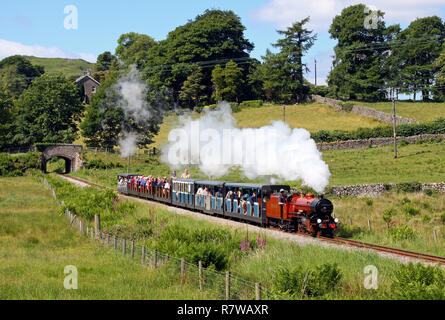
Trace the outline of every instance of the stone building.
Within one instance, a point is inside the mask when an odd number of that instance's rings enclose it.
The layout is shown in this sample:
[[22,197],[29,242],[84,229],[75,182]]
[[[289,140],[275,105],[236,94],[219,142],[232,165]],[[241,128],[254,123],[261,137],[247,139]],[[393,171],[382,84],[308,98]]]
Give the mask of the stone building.
[[100,85],[100,83],[92,77],[91,76],[91,72],[89,71],[84,71],[84,74],[76,80],[76,84],[80,84],[83,88],[83,103],[89,103],[91,95],[97,92],[98,89]]

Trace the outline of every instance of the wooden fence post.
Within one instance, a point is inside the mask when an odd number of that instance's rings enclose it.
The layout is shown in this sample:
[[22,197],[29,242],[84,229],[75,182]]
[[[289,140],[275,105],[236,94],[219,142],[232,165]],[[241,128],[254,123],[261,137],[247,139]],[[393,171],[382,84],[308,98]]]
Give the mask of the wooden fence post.
[[181,258],[181,283],[182,281],[185,277],[185,259],[183,258]]
[[261,300],[261,287],[259,283],[255,283],[255,299],[257,300]]
[[154,268],[157,268],[158,257],[157,250],[154,250],[154,255],[153,260]]
[[113,245],[114,250],[117,250],[117,239],[115,235],[114,234]]
[[434,237],[434,241],[437,242],[437,231],[435,228],[433,231]]
[[145,245],[142,245],[141,261],[141,264],[144,264],[145,263],[145,259],[146,249]]
[[199,264],[199,288],[201,292],[203,291],[203,287],[202,266],[202,262],[200,259]]
[[110,235],[107,233],[106,238],[106,242],[108,246],[110,243]]
[[125,256],[126,252],[126,239],[123,239],[123,253]]
[[134,257],[134,255],[135,247],[133,239],[131,242],[131,258],[133,261]]
[[95,214],[94,219],[94,226],[96,238],[99,236],[100,230],[100,214]]
[[370,233],[372,231],[371,226],[371,222],[368,218],[368,226]]
[[226,271],[226,275],[225,288],[225,296],[226,300],[230,300],[230,271]]

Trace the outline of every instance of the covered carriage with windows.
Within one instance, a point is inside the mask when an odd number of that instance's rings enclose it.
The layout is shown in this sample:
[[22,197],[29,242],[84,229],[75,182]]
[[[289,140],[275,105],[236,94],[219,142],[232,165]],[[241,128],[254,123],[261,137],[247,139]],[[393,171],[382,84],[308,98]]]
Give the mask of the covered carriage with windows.
[[172,179],[171,186],[171,198],[172,204],[189,208],[194,208],[195,204],[195,180],[191,179]]

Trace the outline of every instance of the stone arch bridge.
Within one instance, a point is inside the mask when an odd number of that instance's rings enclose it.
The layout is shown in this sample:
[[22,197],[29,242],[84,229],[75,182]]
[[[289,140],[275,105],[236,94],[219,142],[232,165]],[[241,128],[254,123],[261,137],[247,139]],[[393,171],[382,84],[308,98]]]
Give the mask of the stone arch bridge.
[[67,144],[59,144],[46,147],[42,153],[42,170],[45,174],[47,171],[47,162],[51,159],[55,157],[61,158],[65,160],[65,173],[68,173],[79,170],[83,164],[82,155],[81,157],[83,147],[81,145]]

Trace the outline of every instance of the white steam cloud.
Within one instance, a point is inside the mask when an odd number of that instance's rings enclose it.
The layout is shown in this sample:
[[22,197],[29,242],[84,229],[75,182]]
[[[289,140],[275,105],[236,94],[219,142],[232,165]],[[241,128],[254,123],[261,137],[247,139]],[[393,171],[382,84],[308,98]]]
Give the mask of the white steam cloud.
[[141,80],[140,75],[135,65],[132,65],[128,74],[122,77],[115,86],[115,88],[119,93],[120,98],[118,103],[122,108],[124,112],[124,122],[122,136],[119,140],[119,144],[121,152],[121,156],[124,157],[130,156],[134,154],[140,135],[133,133],[129,127],[124,124],[131,119],[138,124],[141,124],[148,120],[151,115],[148,104],[145,99],[145,97],[147,90],[145,83]]
[[259,128],[237,128],[228,103],[220,103],[215,110],[207,111],[199,119],[192,119],[191,115],[179,118],[179,126],[171,130],[169,134],[169,143],[163,147],[161,160],[175,169],[183,165],[197,164],[202,172],[212,177],[220,177],[228,172],[230,168],[239,167],[245,176],[252,180],[258,177],[268,177],[272,182],[297,180],[319,192],[323,192],[329,182],[330,174],[329,167],[323,160],[314,140],[310,138],[310,133],[304,129],[292,129],[285,123],[281,121],[272,121],[270,125]]

